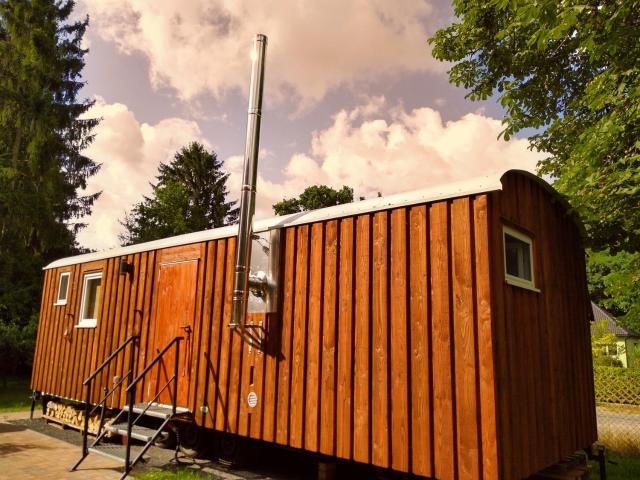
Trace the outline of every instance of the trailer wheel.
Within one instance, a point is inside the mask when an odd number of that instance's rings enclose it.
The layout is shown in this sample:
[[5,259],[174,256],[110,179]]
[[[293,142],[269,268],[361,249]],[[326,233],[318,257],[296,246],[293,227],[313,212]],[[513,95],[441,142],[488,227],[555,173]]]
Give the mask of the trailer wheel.
[[190,422],[180,422],[178,429],[178,449],[185,455],[191,457],[196,457],[202,451],[202,433],[199,428],[195,423],[188,421]]
[[218,462],[226,466],[232,466],[238,464],[242,447],[241,439],[232,434],[222,432],[218,434],[217,449]]
[[177,439],[176,433],[173,428],[167,428],[161,432],[154,442],[154,445],[161,448],[170,449],[174,449],[176,445]]

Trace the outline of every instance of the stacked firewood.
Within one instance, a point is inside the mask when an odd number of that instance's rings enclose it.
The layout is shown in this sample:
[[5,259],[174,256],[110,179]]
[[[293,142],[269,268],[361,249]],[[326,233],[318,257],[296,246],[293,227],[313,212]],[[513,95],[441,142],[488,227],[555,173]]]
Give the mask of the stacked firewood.
[[[83,429],[85,413],[84,409],[76,407],[67,404],[49,401],[46,407],[46,417],[51,420],[79,429]],[[88,428],[89,433],[96,434],[98,430],[100,421],[100,416],[96,414],[89,417]],[[104,424],[110,423],[105,419]]]

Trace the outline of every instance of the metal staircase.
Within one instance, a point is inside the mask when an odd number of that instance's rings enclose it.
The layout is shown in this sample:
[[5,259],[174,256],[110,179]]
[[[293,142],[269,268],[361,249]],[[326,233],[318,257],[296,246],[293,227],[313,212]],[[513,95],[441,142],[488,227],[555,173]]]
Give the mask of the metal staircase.
[[[91,452],[116,460],[123,463],[124,469],[121,479],[125,478],[137,462],[142,460],[145,453],[161,434],[177,416],[188,414],[188,410],[176,406],[177,395],[180,342],[184,339],[179,336],[173,338],[142,371],[136,378],[132,380],[135,358],[135,352],[139,337],[133,336],[124,341],[83,383],[86,389],[85,408],[85,416],[83,434],[82,456],[70,470],[74,471]],[[110,390],[104,389],[104,394],[100,401],[91,408],[91,385],[99,373],[131,342],[129,371],[118,380]],[[175,345],[175,351],[173,375],[157,392],[153,399],[145,403],[135,403],[137,386],[143,383],[145,376],[163,357]],[[125,379],[128,380],[126,389],[127,397],[127,405],[120,411],[109,425],[104,425],[104,415],[107,399],[112,396],[116,389],[121,386]],[[100,422],[96,437],[92,443],[88,445],[88,420],[99,408],[101,412]],[[172,405],[157,404],[158,397],[170,386],[172,387],[171,395]],[[108,442],[107,433],[124,438],[123,444]],[[134,445],[134,440],[140,443]]]

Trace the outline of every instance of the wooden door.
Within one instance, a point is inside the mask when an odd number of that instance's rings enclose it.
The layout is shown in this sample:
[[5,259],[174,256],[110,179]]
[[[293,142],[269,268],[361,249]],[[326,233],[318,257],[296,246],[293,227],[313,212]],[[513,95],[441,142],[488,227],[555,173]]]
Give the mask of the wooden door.
[[[155,357],[169,342],[177,336],[183,337],[179,350],[178,367],[177,406],[187,407],[190,377],[191,361],[191,354],[193,339],[199,259],[182,259],[159,263],[158,270],[154,311],[154,340],[151,358]],[[151,379],[147,384],[146,399],[151,400],[164,387],[174,374],[175,369],[176,349],[175,344],[164,354],[157,367],[150,372]],[[160,394],[156,401],[168,405],[172,404],[173,385],[169,384]]]

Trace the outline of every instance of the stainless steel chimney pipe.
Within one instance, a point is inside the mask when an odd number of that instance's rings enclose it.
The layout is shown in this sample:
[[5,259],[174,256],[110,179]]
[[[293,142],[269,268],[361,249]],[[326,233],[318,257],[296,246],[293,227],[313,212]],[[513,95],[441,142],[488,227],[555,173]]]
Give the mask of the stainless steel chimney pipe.
[[262,34],[257,34],[254,40],[254,47],[249,102],[246,143],[240,204],[239,226],[236,251],[236,262],[234,278],[232,319],[228,327],[235,328],[241,325],[246,312],[248,286],[251,252],[253,215],[254,215],[261,118],[264,78],[265,57],[267,41],[267,37]]

